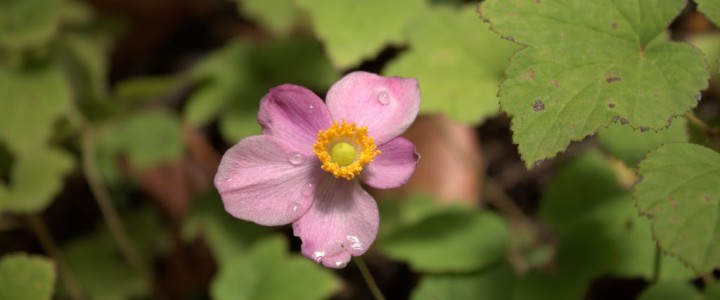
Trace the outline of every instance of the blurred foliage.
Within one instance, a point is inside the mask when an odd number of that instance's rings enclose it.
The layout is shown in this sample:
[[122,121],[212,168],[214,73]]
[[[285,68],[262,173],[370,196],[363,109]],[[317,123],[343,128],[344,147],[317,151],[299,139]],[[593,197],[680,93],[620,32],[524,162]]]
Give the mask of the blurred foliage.
[[53,293],[56,278],[54,265],[51,261],[44,257],[28,255],[21,253],[16,253],[3,256],[0,260],[0,299],[50,299]]
[[[453,205],[409,190],[409,197],[385,196],[378,202],[382,221],[376,242],[366,257],[381,286],[396,288],[393,275],[413,284],[396,293],[416,299],[589,299],[598,280],[640,280],[639,299],[719,299],[720,289],[712,274],[720,267],[717,221],[720,175],[718,98],[720,39],[717,29],[666,34],[670,21],[703,17],[695,13],[676,18],[684,1],[556,1],[486,0],[479,15],[477,2],[455,0],[275,0],[218,0],[207,7],[236,15],[209,25],[213,48],[186,50],[167,67],[115,72],[124,50],[150,51],[126,36],[167,26],[166,15],[144,24],[148,16],[118,8],[110,14],[102,4],[72,0],[0,0],[0,242],[0,299],[71,299],[66,278],[76,281],[86,299],[144,299],[163,295],[164,284],[172,287],[168,298],[259,299],[341,299],[364,297],[356,265],[335,272],[302,257],[288,227],[269,228],[236,219],[227,213],[211,184],[219,153],[240,139],[262,132],[256,120],[260,101],[270,88],[283,84],[303,85],[321,96],[345,73],[359,69],[418,79],[422,94],[421,113],[444,115],[481,131],[480,137],[512,135],[526,166],[556,155],[571,143],[597,132],[597,137],[536,172],[523,173],[493,160],[493,153],[516,150],[502,138],[490,137],[482,173],[490,183],[504,176],[537,183],[538,193],[524,183],[508,196],[528,207],[512,212],[497,193],[483,195],[491,207]],[[89,196],[114,200],[105,205],[113,207],[150,278],[130,266],[114,229],[99,219],[85,220],[75,206]],[[48,221],[50,234],[57,236],[58,252],[41,247],[24,226],[27,214]],[[181,21],[171,26],[196,25],[193,13],[171,10],[188,3],[154,3]],[[718,25],[718,1],[696,0],[699,12]],[[195,286],[185,286],[172,259],[188,259]],[[505,123],[500,108],[510,115],[512,131],[484,132]],[[681,35],[698,49],[669,39]],[[214,10],[206,19],[229,15]],[[18,252],[46,252],[50,258]],[[712,76],[709,89],[703,91],[706,77]],[[204,279],[202,269],[216,271]]]

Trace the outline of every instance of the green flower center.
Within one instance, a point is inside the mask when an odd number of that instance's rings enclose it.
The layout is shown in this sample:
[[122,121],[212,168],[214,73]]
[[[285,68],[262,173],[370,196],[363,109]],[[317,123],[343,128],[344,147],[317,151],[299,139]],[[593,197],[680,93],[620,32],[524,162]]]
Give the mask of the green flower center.
[[343,167],[352,164],[356,159],[357,155],[357,151],[354,146],[347,142],[338,142],[332,146],[331,151],[330,149],[330,154],[332,161]]

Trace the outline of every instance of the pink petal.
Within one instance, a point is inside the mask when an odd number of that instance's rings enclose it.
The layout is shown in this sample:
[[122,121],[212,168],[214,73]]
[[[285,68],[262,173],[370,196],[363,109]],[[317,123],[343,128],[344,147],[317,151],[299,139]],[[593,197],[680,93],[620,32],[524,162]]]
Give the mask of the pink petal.
[[301,252],[307,257],[323,263],[326,267],[337,268],[343,268],[350,259],[351,255],[358,256],[366,252],[376,238],[379,224],[379,214],[377,205],[374,199],[362,188],[357,180],[337,179],[329,175],[325,175],[319,184],[312,207],[297,221],[293,224],[294,234],[302,239]]
[[377,147],[382,152],[375,157],[373,161],[364,168],[362,172],[362,181],[367,184],[373,187],[383,189],[399,187],[407,182],[413,174],[415,170],[420,157],[416,152],[414,144],[405,138],[399,137]]
[[271,135],[290,144],[303,153],[312,154],[312,147],[316,142],[318,131],[327,129],[332,123],[332,118],[322,100],[311,91],[301,86],[286,84],[271,89],[262,99],[258,116],[258,121],[263,128],[265,134]]
[[352,122],[359,126],[367,126],[370,134],[378,145],[383,144],[404,132],[416,118],[419,109],[420,99],[420,93],[417,80],[411,78],[385,77],[365,72],[351,72],[333,85],[328,92],[326,99],[327,106],[334,120]]
[[227,151],[223,156],[214,180],[215,185],[221,196],[226,211],[237,218],[269,226],[288,224],[295,221],[309,209],[321,171],[318,166],[319,162],[315,156],[304,155],[297,151],[290,145],[274,137],[265,135],[244,138]]

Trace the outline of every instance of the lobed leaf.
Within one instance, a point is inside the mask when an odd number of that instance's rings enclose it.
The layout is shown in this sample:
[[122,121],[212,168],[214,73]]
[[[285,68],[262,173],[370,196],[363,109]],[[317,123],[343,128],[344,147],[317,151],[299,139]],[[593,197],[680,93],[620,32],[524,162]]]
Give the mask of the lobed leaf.
[[697,9],[705,15],[715,24],[720,26],[720,2],[713,0],[694,0],[697,4]]
[[665,144],[649,154],[639,165],[639,174],[644,178],[635,188],[634,195],[636,204],[640,213],[650,218],[654,235],[660,246],[665,252],[676,256],[701,274],[709,272],[720,265],[720,184],[720,154],[707,148],[692,144]]
[[633,128],[661,129],[668,126],[668,118],[684,113],[696,105],[696,95],[707,86],[709,75],[702,53],[690,45],[669,41],[663,34],[667,26],[686,4],[683,0],[612,0],[590,1],[545,0],[539,1],[508,0],[488,0],[481,5],[481,14],[491,22],[493,29],[507,38],[528,46],[512,56],[507,78],[500,87],[501,109],[512,116],[513,138],[527,167],[541,160],[552,157],[566,148],[570,142],[580,140],[613,122],[629,123]]
[[683,282],[675,282],[672,281],[668,282],[662,282],[653,284],[646,289],[639,295],[638,300],[663,300],[686,299],[702,299],[701,295],[697,289],[691,285]]
[[328,298],[340,289],[340,283],[332,272],[313,262],[295,254],[287,254],[287,240],[277,236],[273,236],[265,239],[256,244],[247,255],[237,255],[227,263],[221,264],[219,272],[211,284],[211,294],[214,299],[222,300],[227,299],[270,299],[323,299]]
[[598,132],[597,139],[600,144],[617,158],[621,160],[628,166],[633,166],[637,164],[644,158],[647,153],[663,144],[675,142],[685,142],[689,141],[689,134],[687,130],[687,120],[683,117],[675,119],[668,128],[657,131],[647,131],[635,130],[629,126],[617,123],[611,125],[606,128],[601,128]]
[[424,272],[451,272],[473,271],[497,263],[503,259],[508,244],[509,234],[507,226],[499,216],[489,211],[449,211],[444,213],[434,214],[412,226],[397,231],[391,234],[378,243],[378,249],[388,256],[394,259],[408,262],[414,270]]
[[496,267],[471,273],[455,274],[433,274],[425,275],[421,280],[417,288],[413,290],[411,299],[417,300],[444,299],[472,300],[479,299],[511,299],[512,292],[514,288],[515,274],[511,268],[505,265]]
[[328,54],[335,67],[345,69],[358,64],[364,59],[375,57],[387,44],[399,44],[405,42],[404,31],[409,21],[426,8],[425,0],[397,0],[393,1],[377,0],[368,0],[361,2],[349,0],[298,0],[297,3],[308,12],[318,37],[324,42]]
[[0,260],[0,299],[51,299],[53,294],[56,277],[54,263],[47,258],[21,253],[4,255]]
[[510,55],[520,47],[508,41],[499,38],[489,30],[489,26],[480,22],[475,7],[466,6],[460,10],[448,7],[432,9],[422,13],[408,28],[408,40],[410,48],[405,54],[390,62],[384,73],[392,76],[415,77],[420,81],[422,94],[421,111],[429,113],[441,112],[456,120],[471,123],[477,123],[499,112],[497,93],[503,71],[507,66]]

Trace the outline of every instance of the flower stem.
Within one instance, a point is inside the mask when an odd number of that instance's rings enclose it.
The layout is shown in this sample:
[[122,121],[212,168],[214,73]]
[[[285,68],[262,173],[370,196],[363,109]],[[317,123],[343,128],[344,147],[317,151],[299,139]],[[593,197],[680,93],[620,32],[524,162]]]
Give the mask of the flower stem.
[[47,253],[56,263],[60,279],[65,287],[71,299],[76,300],[80,300],[84,299],[79,284],[66,264],[58,247],[51,235],[44,220],[36,215],[29,215],[27,219],[30,228],[36,236]]
[[354,257],[353,259],[366,283],[373,296],[377,300],[385,300],[384,296],[380,290],[366,265],[364,261],[361,257]]
[[150,280],[150,274],[143,263],[128,236],[121,219],[113,203],[109,191],[102,181],[96,161],[95,140],[95,134],[90,128],[83,130],[82,144],[82,151],[83,171],[91,190],[111,233],[115,240],[122,254],[130,265],[143,279]]

